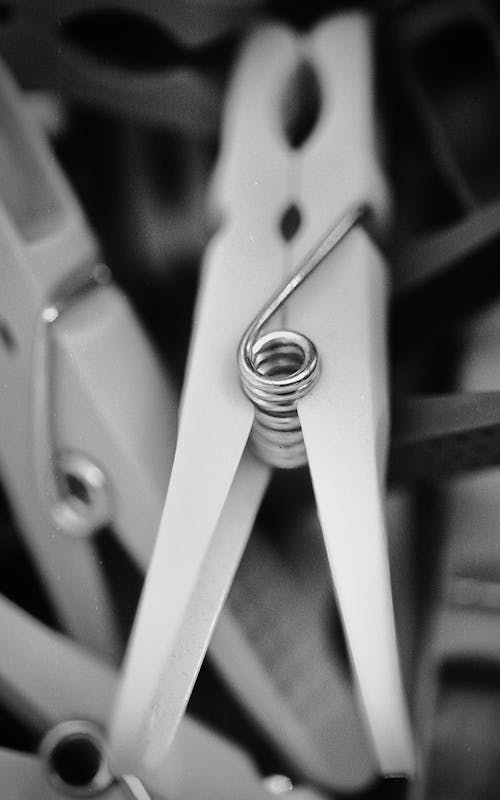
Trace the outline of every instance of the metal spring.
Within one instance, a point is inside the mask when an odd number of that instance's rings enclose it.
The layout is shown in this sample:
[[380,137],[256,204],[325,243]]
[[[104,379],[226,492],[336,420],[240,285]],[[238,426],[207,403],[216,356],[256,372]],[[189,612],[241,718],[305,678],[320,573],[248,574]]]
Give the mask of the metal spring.
[[323,261],[361,219],[366,212],[362,206],[348,211],[317,246],[309,253],[294,274],[280,288],[252,322],[242,337],[238,350],[238,365],[242,390],[255,406],[255,414],[250,439],[253,450],[260,459],[272,466],[282,468],[291,468],[302,466],[307,460],[304,441],[297,411],[297,402],[310,392],[320,376],[320,361],[314,343],[304,334],[288,330],[275,330],[259,336],[260,331],[288,298]]

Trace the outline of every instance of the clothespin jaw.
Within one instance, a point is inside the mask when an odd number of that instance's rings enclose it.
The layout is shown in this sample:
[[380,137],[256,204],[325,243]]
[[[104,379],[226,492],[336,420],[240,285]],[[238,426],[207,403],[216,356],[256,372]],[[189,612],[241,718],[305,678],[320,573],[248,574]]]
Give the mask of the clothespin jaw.
[[[139,774],[159,769],[185,705],[268,480],[269,466],[256,459],[249,442],[255,410],[240,386],[235,354],[246,327],[301,260],[353,206],[364,205],[382,226],[387,217],[387,194],[377,163],[377,145],[374,122],[370,23],[361,13],[332,17],[303,39],[279,25],[260,29],[244,47],[228,96],[220,156],[213,187],[214,209],[221,223],[206,252],[183,398],[176,454],[160,530],[127,657],[112,730],[112,751],[123,767],[132,763]],[[298,401],[298,410],[328,555],[373,753],[382,773],[413,772],[412,746],[397,657],[383,516],[383,492],[388,429],[385,310],[388,282],[382,258],[365,230],[359,227],[348,233],[309,280],[274,317],[269,327],[302,331],[315,343],[321,362],[321,376],[309,395]],[[299,146],[288,134],[282,107],[305,63],[320,87],[316,121]],[[279,225],[292,205],[298,213],[299,226],[290,242],[284,239]],[[316,745],[321,771],[329,763],[331,785],[336,785],[331,743],[327,754]],[[161,618],[164,633],[160,639],[156,631]],[[353,578],[362,573],[362,587]]]
[[[384,487],[389,428],[386,335],[388,276],[382,256],[361,227],[346,236],[300,293],[291,298],[287,315],[287,325],[306,334],[316,345],[322,364],[318,385],[297,405],[334,585],[366,722],[381,771],[411,774],[414,767],[410,730],[400,676],[394,628],[384,518]],[[364,201],[380,225],[387,221],[387,193],[379,170],[373,100],[373,69],[371,61],[369,24],[360,16],[327,23],[313,38],[312,51],[322,75],[333,75],[325,90],[324,118],[320,117],[297,171],[304,176],[301,195],[308,220],[291,244],[301,255],[327,227],[328,214],[340,215],[345,208]],[[346,62],[350,63],[349,81],[337,80]]]
[[[141,784],[135,776],[123,781],[109,761],[106,733],[118,677],[114,669],[64,635],[48,628],[6,599],[0,596],[0,632],[10,645],[0,649],[0,700],[16,719],[21,720],[32,735],[35,746],[39,743],[37,755],[30,755],[0,748],[0,768],[3,797],[29,798],[33,797],[62,798],[99,796],[106,800],[143,800],[151,790],[158,796],[182,800],[231,800],[237,785],[238,796],[246,800],[261,800],[267,796],[253,763],[240,749],[204,726],[187,717],[181,723],[177,738],[161,771],[140,794]],[[37,654],[37,670],[33,669],[33,652]]]
[[175,398],[124,296],[111,283],[108,271],[100,264],[97,246],[79,207],[50,150],[23,107],[23,101],[4,68],[0,74],[1,131],[0,152],[0,268],[2,291],[0,298],[0,362],[4,385],[0,401],[0,468],[18,525],[44,576],[46,586],[60,620],[75,636],[108,656],[116,657],[121,647],[115,613],[95,551],[93,534],[103,527],[113,527],[132,556],[145,566],[150,553],[160,510],[159,499],[168,476],[175,426]]

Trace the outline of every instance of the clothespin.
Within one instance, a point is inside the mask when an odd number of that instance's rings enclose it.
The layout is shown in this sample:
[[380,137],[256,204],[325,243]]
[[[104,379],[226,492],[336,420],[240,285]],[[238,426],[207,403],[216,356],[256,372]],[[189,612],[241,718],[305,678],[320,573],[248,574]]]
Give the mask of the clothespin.
[[[236,40],[244,29],[254,22],[263,0],[246,0],[238,2],[202,2],[144,3],[139,0],[127,0],[124,5],[111,7],[106,0],[97,0],[88,8],[72,0],[57,9],[50,0],[40,3],[36,10],[16,0],[2,19],[0,30],[0,53],[25,86],[32,88],[49,88],[87,106],[104,109],[123,119],[155,127],[181,130],[199,138],[214,138],[217,132],[222,99],[221,82],[214,74],[214,65],[228,64]],[[111,44],[101,50],[97,42],[104,35]]]
[[[389,30],[397,66],[396,73],[414,116],[414,124],[427,151],[427,169],[433,169],[433,181],[447,201],[439,204],[439,216],[423,231],[411,237],[395,255],[394,285],[396,327],[411,329],[413,346],[416,342],[421,350],[435,340],[437,328],[444,328],[448,337],[478,305],[489,301],[496,288],[493,265],[497,262],[500,225],[500,186],[496,180],[497,140],[492,130],[482,122],[493,115],[500,82],[500,27],[490,7],[484,2],[468,2],[451,5],[432,3],[396,10]],[[457,472],[476,470],[500,463],[500,392],[493,387],[464,387],[461,392],[408,398],[398,404],[394,418],[390,478],[400,482],[442,480]],[[426,325],[415,324],[425,305]],[[437,53],[446,53],[446,59],[436,59]],[[457,119],[468,121],[466,126],[456,124]]]
[[[500,73],[500,27],[491,7],[482,0],[467,0],[461,3],[447,5],[435,2],[395,9],[388,19],[386,36],[391,47],[396,78],[401,85],[413,128],[417,131],[425,159],[424,169],[431,170],[430,180],[440,201],[435,219],[430,218],[427,210],[423,231],[421,220],[417,232],[408,237],[395,254],[394,289],[397,300],[406,301],[432,287],[434,298],[439,291],[438,320],[442,318],[456,299],[469,305],[488,276],[490,262],[496,260],[500,215],[500,187],[496,177],[497,139],[491,126],[484,126],[483,119],[495,117]],[[466,291],[456,292],[457,279]],[[467,126],[456,123],[466,118]]]
[[[74,275],[85,287],[85,280],[100,263],[98,249],[74,196],[41,135],[24,110],[22,98],[3,70],[0,74],[0,107],[5,133],[0,146],[3,201],[0,222],[0,364],[3,382],[0,394],[0,459],[3,481],[20,529],[36,561],[60,622],[73,636],[116,662],[122,647],[116,613],[95,532],[105,525],[143,573],[147,570],[158,526],[173,453],[177,403],[173,391],[123,295],[109,281],[107,273],[100,267],[86,290],[64,299],[59,292]],[[243,694],[247,709],[309,777],[312,757],[256,657],[249,649],[235,619],[225,611],[211,647],[212,659],[236,693]],[[24,202],[36,235],[30,243],[23,239],[21,206],[16,219],[12,209],[13,202]],[[65,511],[65,519],[54,518],[54,508]],[[61,474],[60,454],[69,473]],[[47,310],[58,319],[44,321]]]
[[[104,800],[147,800],[152,790],[155,797],[177,800],[253,800],[265,800],[269,795],[254,765],[244,752],[207,727],[186,716],[181,723],[176,741],[155,782],[146,789],[136,776],[113,774],[110,767],[107,740],[107,730],[118,677],[113,668],[65,636],[48,628],[4,598],[0,596],[0,630],[7,645],[0,649],[0,699],[17,720],[22,721],[33,737],[35,747],[39,741],[38,753],[33,755],[0,748],[0,769],[3,797],[24,800],[35,796],[49,799],[98,796]],[[34,653],[37,660],[37,668],[33,669]]]
[[[415,798],[437,795],[452,796],[464,785],[470,797],[485,795],[487,778],[497,761],[495,746],[499,730],[496,712],[500,669],[500,605],[498,524],[500,473],[497,467],[454,476],[440,487],[440,523],[446,528],[437,532],[443,542],[430,586],[430,596],[435,599],[429,611],[419,656],[416,701],[416,729],[421,742],[422,766],[420,779],[415,789]],[[500,386],[499,356],[500,348],[500,308],[497,303],[486,312],[473,320],[464,332],[463,353],[457,368],[457,383],[466,394],[497,392]],[[489,448],[488,435],[475,446]]]
[[176,420],[175,395],[123,294],[113,284],[78,205],[42,135],[24,109],[22,99],[3,67],[0,71],[0,369],[3,381],[0,396],[0,470],[19,529],[38,565],[59,620],[78,639],[110,657],[117,657],[121,646],[115,612],[93,533],[111,527],[130,556],[147,564],[161,510],[161,495],[168,478]]
[[[145,779],[160,769],[181,718],[213,628],[249,534],[269,478],[270,467],[256,455],[255,408],[242,389],[237,355],[243,332],[284,281],[321,242],[325,261],[280,311],[281,328],[306,334],[321,359],[321,374],[311,391],[298,401],[297,409],[330,565],[368,735],[382,773],[412,773],[415,764],[397,656],[383,515],[384,474],[388,427],[385,334],[385,311],[388,279],[382,256],[361,223],[356,209],[367,207],[380,227],[386,219],[386,192],[377,164],[377,144],[372,105],[373,96],[370,22],[361,14],[331,18],[304,39],[277,25],[259,30],[244,49],[229,92],[223,129],[221,156],[215,178],[215,205],[221,224],[206,253],[182,405],[176,453],[161,525],[130,645],[112,727],[112,757],[119,770],[131,769]],[[285,123],[283,105],[293,82],[304,77],[320,97],[315,123],[300,147],[299,125]],[[290,244],[283,239],[279,222],[300,218],[300,226]]]

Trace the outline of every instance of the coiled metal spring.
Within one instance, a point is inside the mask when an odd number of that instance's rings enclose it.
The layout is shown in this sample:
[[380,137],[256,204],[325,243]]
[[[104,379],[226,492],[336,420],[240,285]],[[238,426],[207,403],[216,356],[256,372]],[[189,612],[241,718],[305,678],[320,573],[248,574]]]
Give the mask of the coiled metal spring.
[[241,385],[245,394],[254,404],[255,414],[250,440],[254,451],[263,461],[274,467],[291,468],[302,466],[307,460],[304,441],[297,411],[297,402],[310,392],[320,376],[320,361],[314,343],[304,334],[288,330],[275,330],[259,336],[261,330],[288,298],[323,261],[359,221],[366,211],[363,207],[356,207],[346,213],[318,245],[309,253],[291,278],[287,280],[250,324],[241,340],[238,350],[238,364]]

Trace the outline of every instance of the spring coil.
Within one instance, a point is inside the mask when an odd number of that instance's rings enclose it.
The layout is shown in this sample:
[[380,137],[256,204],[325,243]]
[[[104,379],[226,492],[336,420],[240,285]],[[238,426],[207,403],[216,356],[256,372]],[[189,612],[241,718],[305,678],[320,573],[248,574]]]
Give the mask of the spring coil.
[[252,322],[242,338],[238,350],[238,363],[240,382],[244,393],[253,403],[255,412],[250,441],[253,450],[260,459],[271,466],[281,468],[292,468],[302,466],[307,460],[305,445],[297,409],[298,401],[309,393],[320,377],[320,361],[315,345],[305,334],[289,330],[275,330],[259,336],[262,328],[290,296],[321,263],[359,221],[366,211],[363,207],[357,207],[346,213],[304,260],[294,274],[276,293]]
[[255,407],[255,413],[251,436],[252,447],[261,460],[275,467],[290,468],[302,465],[306,461],[305,446],[297,410],[297,401],[311,390],[319,376],[319,358],[315,347],[307,337],[293,331],[281,330],[271,332],[257,339],[252,348],[252,360],[243,362],[240,369],[240,379],[243,390]]

